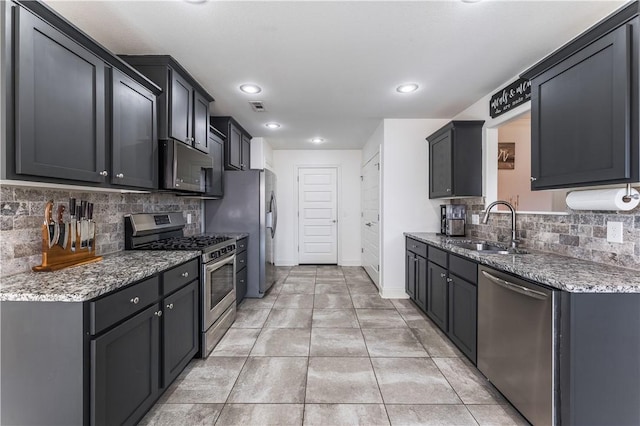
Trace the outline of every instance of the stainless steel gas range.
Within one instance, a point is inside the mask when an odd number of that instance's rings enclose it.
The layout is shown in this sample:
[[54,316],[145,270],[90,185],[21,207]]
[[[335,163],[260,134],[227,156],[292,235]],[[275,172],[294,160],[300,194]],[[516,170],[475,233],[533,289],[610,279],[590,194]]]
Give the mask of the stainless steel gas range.
[[201,331],[200,352],[202,359],[207,357],[235,320],[236,312],[235,254],[236,244],[235,238],[219,235],[208,235],[184,236],[184,228],[186,224],[183,214],[179,212],[169,212],[171,213],[133,214],[125,216],[125,250],[189,250],[200,251],[200,303]]

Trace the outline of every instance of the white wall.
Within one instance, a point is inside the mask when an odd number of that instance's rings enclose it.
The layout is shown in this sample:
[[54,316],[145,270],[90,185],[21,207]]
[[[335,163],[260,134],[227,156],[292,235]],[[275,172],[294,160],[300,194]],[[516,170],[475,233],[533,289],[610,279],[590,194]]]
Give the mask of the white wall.
[[382,145],[384,141],[384,120],[381,120],[379,125],[374,132],[367,141],[362,149],[362,163],[363,165],[377,153],[379,153]]
[[277,177],[278,211],[279,209],[278,232],[275,239],[276,245],[276,264],[280,266],[298,265],[297,240],[297,166],[338,166],[338,264],[345,266],[360,266],[361,262],[360,214],[361,210],[360,199],[361,150],[273,150],[273,169]]
[[438,119],[385,119],[382,127],[384,135],[381,156],[381,178],[382,182],[381,215],[382,222],[381,233],[381,296],[389,298],[406,298],[405,288],[405,245],[404,232],[439,232],[439,208],[440,200],[428,200],[428,144],[425,138],[446,124],[450,120]]

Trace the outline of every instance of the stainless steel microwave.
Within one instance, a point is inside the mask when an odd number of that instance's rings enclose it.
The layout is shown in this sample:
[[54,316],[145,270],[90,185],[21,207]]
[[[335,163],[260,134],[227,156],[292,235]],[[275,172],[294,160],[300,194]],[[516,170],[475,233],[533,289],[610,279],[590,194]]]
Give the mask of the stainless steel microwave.
[[170,139],[160,141],[160,183],[161,189],[177,191],[203,193],[206,191],[206,182],[205,178],[208,169],[213,169],[213,158],[179,141]]

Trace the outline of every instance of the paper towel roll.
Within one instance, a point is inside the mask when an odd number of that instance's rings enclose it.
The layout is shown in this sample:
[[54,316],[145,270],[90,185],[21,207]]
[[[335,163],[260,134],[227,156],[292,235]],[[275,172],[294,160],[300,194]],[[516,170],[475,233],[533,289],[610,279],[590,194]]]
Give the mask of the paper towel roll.
[[624,202],[623,199],[628,192],[624,187],[617,189],[587,190],[570,192],[566,198],[566,203],[568,207],[574,210],[587,210],[628,211],[633,209],[640,204],[640,199],[638,191],[632,188],[631,191],[632,198],[630,202]]

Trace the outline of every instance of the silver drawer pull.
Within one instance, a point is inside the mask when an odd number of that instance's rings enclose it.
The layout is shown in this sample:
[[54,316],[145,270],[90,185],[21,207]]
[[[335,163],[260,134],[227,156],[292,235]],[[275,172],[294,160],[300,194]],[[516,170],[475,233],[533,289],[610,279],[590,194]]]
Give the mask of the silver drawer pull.
[[454,280],[450,278],[447,278],[446,281],[450,283],[451,282]]
[[115,177],[120,179],[124,178],[124,174],[123,173],[119,173],[116,175],[117,176]]
[[444,278],[445,276],[446,278],[446,273],[440,273],[440,277]]
[[166,307],[171,310],[171,308],[172,310],[174,306],[173,303],[171,303],[166,306]]
[[181,276],[186,278],[187,276],[188,278],[189,274],[188,272],[185,272],[181,274]]
[[163,312],[161,311],[157,311],[153,313],[155,314],[153,315],[160,317],[162,316]]
[[245,262],[243,258],[242,260],[241,258],[240,263],[244,263]]
[[243,283],[246,281],[242,279],[241,278],[240,282]]
[[135,297],[131,299],[130,302],[134,304],[138,304],[140,300],[139,297]]

